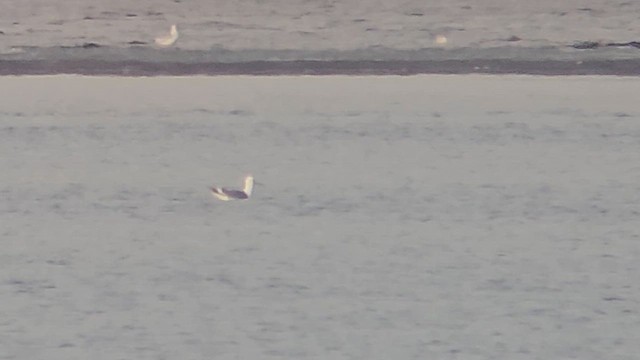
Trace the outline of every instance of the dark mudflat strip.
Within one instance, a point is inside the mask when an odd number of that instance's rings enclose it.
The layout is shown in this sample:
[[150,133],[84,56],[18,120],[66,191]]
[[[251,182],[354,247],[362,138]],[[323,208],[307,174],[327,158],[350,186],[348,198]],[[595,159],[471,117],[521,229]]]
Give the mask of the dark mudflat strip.
[[306,60],[284,61],[260,61],[229,63],[212,62],[200,63],[167,62],[119,61],[85,60],[70,60],[61,61],[41,60],[0,60],[0,75],[40,75],[63,74],[128,76],[156,76],[171,75],[175,76],[198,75],[338,75],[404,75],[427,74],[521,74],[557,76],[562,75],[605,75],[636,76],[640,75],[640,59],[594,60],[575,61],[567,60],[542,60],[534,61],[499,59],[407,61],[322,61]]

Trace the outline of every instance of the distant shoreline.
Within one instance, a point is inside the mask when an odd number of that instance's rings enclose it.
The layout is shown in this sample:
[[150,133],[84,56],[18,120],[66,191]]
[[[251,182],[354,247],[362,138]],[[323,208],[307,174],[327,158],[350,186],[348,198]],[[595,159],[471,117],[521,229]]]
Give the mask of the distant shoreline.
[[347,60],[318,61],[312,60],[234,62],[229,63],[217,62],[188,63],[167,61],[161,62],[153,62],[130,60],[107,61],[92,59],[68,60],[0,60],[0,76],[21,75],[47,75],[64,74],[122,76],[136,77],[141,76],[178,76],[201,75],[217,76],[224,75],[263,75],[267,76],[290,75],[398,75],[435,74],[513,74],[554,76],[571,75],[597,75],[636,76],[640,75],[640,59],[594,60],[541,60],[531,61],[516,59],[420,60],[415,61],[395,60],[372,61],[364,60],[351,61]]

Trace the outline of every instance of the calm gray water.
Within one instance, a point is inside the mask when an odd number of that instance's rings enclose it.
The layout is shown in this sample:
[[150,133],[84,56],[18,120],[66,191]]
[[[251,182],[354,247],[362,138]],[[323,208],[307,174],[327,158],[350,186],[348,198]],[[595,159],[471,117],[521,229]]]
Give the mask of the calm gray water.
[[[639,80],[628,78],[575,78],[459,76],[375,77],[278,77],[104,78],[59,76],[51,77],[4,77],[0,79],[0,359],[501,359],[635,359],[640,350],[636,337],[640,327],[638,308],[640,167]],[[206,188],[212,184],[237,185],[248,172],[260,182],[250,201],[225,203],[212,198]]]

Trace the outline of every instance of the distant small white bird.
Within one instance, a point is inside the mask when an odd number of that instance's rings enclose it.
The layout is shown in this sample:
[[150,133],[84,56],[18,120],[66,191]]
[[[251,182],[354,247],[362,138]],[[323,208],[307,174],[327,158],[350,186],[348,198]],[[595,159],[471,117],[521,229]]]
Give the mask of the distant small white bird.
[[172,25],[170,30],[170,34],[166,36],[159,37],[155,39],[155,43],[159,46],[164,47],[172,46],[178,38],[178,33],[176,25]]
[[439,45],[446,45],[448,42],[448,40],[446,36],[442,35],[437,35],[435,38],[435,43]]
[[224,201],[235,200],[246,200],[251,196],[254,183],[254,178],[250,175],[245,177],[244,182],[244,186],[243,190],[236,190],[217,187],[216,186],[210,188],[213,195],[217,198]]

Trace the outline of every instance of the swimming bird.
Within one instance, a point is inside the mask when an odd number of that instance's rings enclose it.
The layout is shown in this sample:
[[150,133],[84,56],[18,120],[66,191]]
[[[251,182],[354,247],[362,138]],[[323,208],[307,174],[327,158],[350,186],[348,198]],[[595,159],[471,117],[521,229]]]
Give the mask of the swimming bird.
[[155,39],[155,43],[159,46],[164,47],[172,46],[178,38],[178,33],[176,25],[172,25],[170,30],[170,34],[166,36],[159,37]]
[[213,195],[219,199],[224,201],[235,200],[246,200],[251,196],[254,183],[254,178],[250,175],[245,177],[244,182],[244,186],[243,190],[236,190],[217,187],[212,187],[210,188]]

